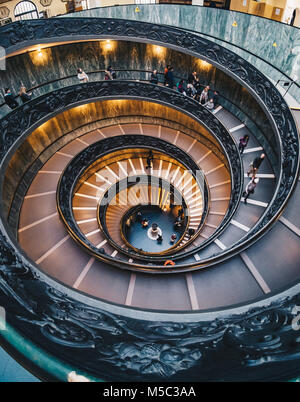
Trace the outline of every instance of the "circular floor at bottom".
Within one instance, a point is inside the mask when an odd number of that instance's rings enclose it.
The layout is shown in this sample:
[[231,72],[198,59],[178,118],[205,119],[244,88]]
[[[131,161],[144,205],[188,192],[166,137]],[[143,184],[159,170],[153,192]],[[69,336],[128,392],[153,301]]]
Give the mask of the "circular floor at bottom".
[[[125,239],[136,249],[151,253],[160,253],[172,247],[182,236],[184,229],[183,227],[179,228],[174,227],[174,224],[178,215],[177,210],[178,212],[179,207],[175,207],[164,211],[158,207],[152,206],[144,206],[138,209],[141,214],[139,219],[135,213],[131,225],[125,229]],[[155,229],[151,229],[153,224],[158,225],[157,230],[162,236],[162,241],[157,241],[157,234]],[[143,226],[142,222],[145,218],[148,224],[147,226]],[[171,238],[172,234],[176,236],[172,242]]]

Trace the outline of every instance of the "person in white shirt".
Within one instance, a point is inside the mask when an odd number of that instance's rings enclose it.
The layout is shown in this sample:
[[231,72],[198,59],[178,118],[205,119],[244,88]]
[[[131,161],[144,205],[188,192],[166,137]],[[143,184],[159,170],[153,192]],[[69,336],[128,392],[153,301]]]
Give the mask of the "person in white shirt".
[[247,199],[251,193],[252,194],[253,194],[256,187],[259,181],[259,178],[252,178],[247,185],[243,194],[244,199],[244,203],[247,204]]
[[201,93],[200,98],[200,102],[201,104],[205,104],[208,100],[209,92],[210,87],[208,86],[206,86]]
[[89,81],[89,79],[86,73],[80,68],[78,68],[77,71],[78,75],[77,76],[79,80],[79,81],[84,83]]

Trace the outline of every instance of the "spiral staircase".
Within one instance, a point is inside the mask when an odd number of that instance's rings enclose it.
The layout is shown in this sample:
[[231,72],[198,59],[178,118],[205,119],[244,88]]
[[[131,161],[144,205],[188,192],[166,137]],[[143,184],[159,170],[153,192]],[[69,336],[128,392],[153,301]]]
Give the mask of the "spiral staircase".
[[[178,28],[121,20],[78,18],[75,25],[70,19],[59,18],[39,23],[35,21],[13,24],[0,30],[0,42],[9,52],[20,51],[32,42],[78,40],[78,32],[84,32],[91,38],[127,38],[174,47],[182,53],[191,52],[222,67],[247,89],[260,104],[271,123],[273,134],[259,139],[236,114],[220,104],[211,112],[193,100],[166,87],[132,80],[98,81],[60,88],[35,98],[1,118],[1,194],[0,305],[6,307],[8,333],[0,333],[2,344],[35,374],[43,379],[67,380],[67,373],[73,370],[94,381],[104,380],[258,380],[290,379],[299,375],[299,338],[293,325],[300,302],[299,291],[300,222],[297,212],[298,195],[299,144],[296,120],[300,118],[297,111],[292,114],[282,97],[265,76],[244,60],[220,46],[212,52],[210,41]],[[184,230],[173,245],[164,238],[162,252],[145,252],[129,242],[124,234],[127,219],[133,208],[157,205],[161,214],[172,208],[171,194],[183,199],[185,223]],[[242,197],[250,162],[264,151],[266,157],[258,172],[259,184],[246,206]],[[242,156],[238,149],[238,139],[248,133],[251,140]],[[31,361],[33,350],[41,356],[39,363]],[[19,338],[25,339],[27,354],[22,349]],[[147,169],[149,150],[153,155],[151,166]],[[145,112],[148,107],[154,111],[152,117]],[[102,118],[93,118],[101,110]],[[20,43],[15,39],[22,34]]]

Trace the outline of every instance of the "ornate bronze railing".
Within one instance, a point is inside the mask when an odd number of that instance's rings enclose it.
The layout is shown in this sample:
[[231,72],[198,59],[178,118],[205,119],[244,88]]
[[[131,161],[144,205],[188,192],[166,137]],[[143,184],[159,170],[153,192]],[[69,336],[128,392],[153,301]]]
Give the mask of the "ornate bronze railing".
[[[242,165],[239,153],[233,138],[218,119],[204,107],[192,99],[175,92],[165,87],[160,87],[150,84],[121,81],[102,82],[82,84],[71,88],[75,91],[67,97],[71,102],[74,95],[79,96],[82,89],[86,95],[90,93],[91,99],[108,97],[112,98],[119,96],[129,98],[129,97],[148,99],[159,103],[168,104],[192,116],[203,124],[216,138],[224,152],[229,163],[231,174],[231,192],[229,206],[221,224],[215,232],[205,243],[212,241],[226,227],[234,213],[241,197],[243,178]],[[71,235],[75,234],[77,240],[85,244],[86,240],[75,223],[71,206],[74,188],[79,176],[93,161],[115,149],[128,148],[128,146],[139,147],[146,146],[150,148],[160,150],[172,156],[193,172],[196,178],[199,167],[186,153],[172,144],[153,137],[124,135],[105,139],[91,145],[74,157],[64,171],[59,184],[58,199],[59,210],[64,221],[69,229]],[[136,270],[143,269],[150,271],[165,273],[169,270],[162,266],[139,266],[105,255],[100,255],[95,246],[89,244],[90,250],[99,258],[105,260],[121,268]],[[191,264],[182,264],[171,271],[191,269]],[[161,257],[149,256],[149,260],[161,262]],[[58,90],[57,98],[61,99],[59,92],[64,90]],[[183,253],[182,257],[187,255]]]
[[[151,180],[151,176],[133,176],[129,182],[125,178],[128,188],[137,184],[148,184],[149,188],[153,186],[170,189],[174,195],[175,205],[179,205],[180,202],[184,212],[184,217],[182,221],[183,230],[181,232],[179,239],[177,239],[175,243],[167,249],[159,252],[166,256],[171,249],[178,248],[188,229],[189,219],[188,208],[182,196],[174,186],[161,178],[155,177],[153,181]],[[137,205],[129,207],[129,208],[124,214],[119,225],[120,235],[128,250],[134,250],[137,255],[141,254],[146,256],[152,254],[152,252],[145,251],[137,248],[128,241],[127,234],[129,228],[126,221],[134,216],[148,204],[137,204]],[[106,198],[104,206],[101,202],[98,205],[98,213],[100,225],[108,239],[112,240],[109,234],[105,218],[106,218],[107,209],[109,206],[109,201],[106,196],[110,190],[108,190],[102,199]],[[122,245],[112,241],[113,245],[122,252],[126,251],[122,246]],[[119,191],[118,187],[114,193],[117,195]],[[121,185],[122,190],[126,189],[126,186]],[[132,182],[132,180],[137,179],[141,179],[136,182]],[[151,205],[151,200],[149,200],[149,205]]]
[[[57,192],[57,207],[60,214],[67,227],[69,232],[76,241],[89,249],[92,254],[97,257],[105,258],[99,250],[91,244],[81,231],[74,218],[72,211],[69,207],[71,205],[74,194],[74,189],[82,173],[87,168],[93,163],[93,158],[97,158],[97,146],[92,149],[86,149],[78,155],[78,159],[71,161],[64,171],[60,179]],[[120,137],[112,137],[115,139],[108,139],[104,145],[105,149],[109,149],[109,153],[118,150],[126,149],[132,141],[136,148],[140,142],[144,149],[150,143],[155,146],[155,150],[162,150],[171,152],[172,158],[176,158],[184,157],[183,165],[191,171],[200,189],[203,196],[203,211],[199,229],[202,227],[207,216],[209,208],[208,190],[206,181],[204,176],[194,161],[191,160],[185,152],[159,139],[155,141],[146,136],[124,136]],[[119,192],[119,187],[123,190],[126,186],[131,186],[136,184],[135,180],[138,178],[144,180],[146,176],[141,175],[137,176],[130,176],[130,182],[127,178],[111,186],[104,194],[101,200],[99,200],[97,213],[100,219],[100,225],[106,236],[111,244],[122,253],[136,259],[149,262],[153,256],[147,252],[147,258],[143,257],[142,253],[130,251],[123,248],[112,240],[105,222],[106,211],[111,201],[111,197],[115,196]],[[68,174],[75,171],[79,173],[74,182],[68,180]],[[184,233],[172,248],[167,249],[168,254],[174,248],[178,249],[178,245],[182,239],[185,233]],[[155,259],[160,262],[164,260],[165,252]],[[170,188],[177,194],[179,190],[169,183]],[[157,181],[164,183],[167,188],[168,184],[161,178],[156,177]],[[191,242],[200,231],[196,230],[195,235],[190,237]],[[183,197],[183,205],[186,205]],[[87,166],[83,165],[86,161]],[[185,227],[190,220],[188,219]],[[223,225],[225,230],[226,224]],[[116,264],[120,264],[119,260]]]
[[[7,323],[15,328],[20,334],[42,348],[48,355],[56,357],[81,371],[109,380],[182,380],[193,381],[218,379],[227,380],[273,380],[291,378],[299,374],[299,343],[294,323],[300,303],[300,285],[256,303],[216,312],[168,314],[146,312],[116,306],[93,299],[60,284],[45,275],[35,267],[21,251],[9,233],[9,229],[2,214],[0,225],[0,305],[5,306]],[[255,68],[233,53],[204,39],[174,28],[130,21],[102,19],[75,18],[22,22],[11,24],[0,30],[0,44],[10,49],[26,45],[26,41],[40,42],[44,39],[49,39],[86,36],[138,40],[163,44],[206,59],[229,73],[245,85],[259,101],[272,122],[278,150],[282,155],[279,161],[280,171],[277,187],[270,205],[245,244],[242,240],[236,249],[237,253],[262,236],[279,216],[291,194],[297,180],[299,161],[298,157],[299,145],[296,127],[288,107],[274,86]],[[85,85],[76,86],[77,90],[66,88],[35,100],[10,113],[0,121],[1,135],[1,168],[5,170],[7,154],[14,151],[13,144],[25,137],[33,128],[65,108],[104,96],[109,96],[109,85],[102,92]],[[176,107],[176,96],[163,89],[140,83],[158,100],[167,100]],[[140,93],[130,82],[127,96],[139,97]],[[3,197],[3,173],[1,179],[1,201]],[[217,123],[216,118],[210,128],[212,132]],[[0,337],[8,339],[4,330]],[[209,112],[198,109],[207,117]],[[184,105],[186,100],[182,98],[179,104]],[[15,342],[19,349],[22,342]],[[59,373],[53,374],[62,379]]]

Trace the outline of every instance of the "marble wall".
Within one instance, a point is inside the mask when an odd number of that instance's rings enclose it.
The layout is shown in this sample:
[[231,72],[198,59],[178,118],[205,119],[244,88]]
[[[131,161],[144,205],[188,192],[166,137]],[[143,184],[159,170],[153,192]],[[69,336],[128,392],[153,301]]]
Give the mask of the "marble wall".
[[[60,78],[64,79],[51,83],[33,91],[35,97],[62,86],[77,84],[77,68],[80,67],[88,73],[91,80],[97,80],[105,78],[103,73],[89,74],[91,71],[103,70],[111,65],[116,69],[123,70],[117,73],[119,79],[150,79],[150,73],[135,71],[131,70],[146,70],[151,71],[155,69],[163,73],[166,64],[174,65],[174,73],[177,81],[181,78],[186,79],[191,71],[197,71],[202,85],[210,85],[212,89],[216,89],[220,92],[222,104],[228,108],[242,120],[260,140],[261,144],[266,148],[272,159],[276,160],[275,145],[273,151],[267,144],[266,138],[272,142],[271,134],[272,130],[270,124],[263,111],[247,90],[224,73],[208,63],[194,57],[182,54],[171,49],[153,45],[140,43],[110,41],[108,45],[106,41],[94,41],[56,46],[42,49],[41,55],[36,51],[12,57],[7,60],[7,71],[0,71],[0,80],[2,88],[9,86],[16,95],[19,91],[21,83],[30,88]],[[0,111],[5,112],[6,105]]]
[[[284,78],[273,66],[285,73],[300,85],[300,29],[278,22],[251,15],[233,11],[213,9],[204,7],[177,5],[139,5],[140,12],[135,12],[135,6],[124,6],[100,8],[67,15],[67,17],[75,16],[108,17],[138,20],[142,21],[181,27],[211,36],[211,40],[221,41],[222,45],[231,49],[250,62],[276,82],[279,78]],[[297,86],[293,85],[290,91],[300,103],[300,92]],[[260,56],[261,60],[247,52]],[[237,26],[232,26],[235,21]]]

